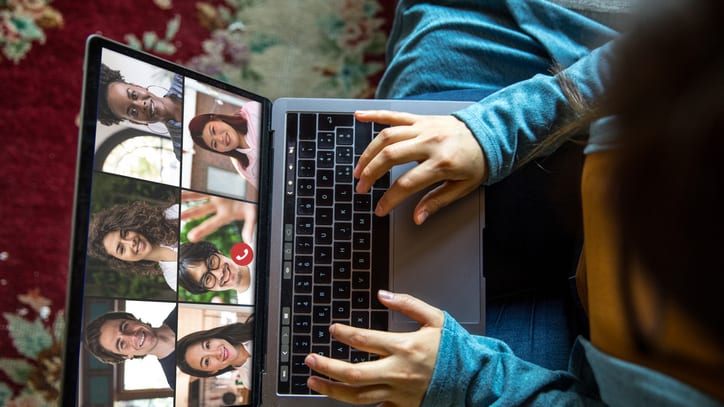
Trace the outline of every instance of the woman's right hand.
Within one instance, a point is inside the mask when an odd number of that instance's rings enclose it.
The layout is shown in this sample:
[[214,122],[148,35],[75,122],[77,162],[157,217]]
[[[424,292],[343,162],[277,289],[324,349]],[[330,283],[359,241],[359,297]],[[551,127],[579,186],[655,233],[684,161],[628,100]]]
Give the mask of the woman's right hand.
[[354,176],[359,179],[356,193],[367,193],[376,180],[380,178],[394,166],[414,161],[420,163],[402,175],[394,182],[381,198],[375,210],[376,216],[385,216],[405,199],[424,188],[440,183],[421,198],[413,213],[414,223],[422,224],[428,217],[447,205],[471,192],[478,187],[487,179],[488,171],[485,157],[482,149],[471,132],[464,123],[453,116],[426,116],[390,111],[359,111],[354,114],[358,121],[375,122],[391,126],[379,133],[366,148],[354,170]]
[[389,332],[357,328],[339,324],[332,325],[329,330],[334,339],[362,351],[379,355],[380,359],[366,362],[354,363],[333,359],[316,354],[309,354],[304,361],[310,368],[334,380],[311,375],[307,382],[308,386],[315,391],[335,399],[354,404],[382,403],[381,406],[415,406],[421,404],[433,375],[438,353],[445,316],[442,311],[410,295],[380,291],[377,298],[391,310],[399,312],[420,323],[420,329],[413,332]]

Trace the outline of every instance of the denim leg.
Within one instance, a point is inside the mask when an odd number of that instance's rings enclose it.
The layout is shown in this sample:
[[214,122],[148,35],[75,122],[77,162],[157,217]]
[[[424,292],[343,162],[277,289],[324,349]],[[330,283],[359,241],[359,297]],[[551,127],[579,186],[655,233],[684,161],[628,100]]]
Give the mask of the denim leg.
[[483,89],[488,93],[540,73],[548,72],[555,60],[565,67],[612,38],[615,32],[593,21],[554,4],[539,0],[514,1],[444,0],[422,2],[401,0],[398,5],[387,49],[388,65],[377,91],[377,98],[401,98],[424,94],[463,89]]
[[486,335],[504,341],[513,351],[520,358],[552,370],[566,370],[573,341],[571,322],[567,303],[559,294],[537,293],[530,293],[524,296],[498,299],[488,302],[486,312]]

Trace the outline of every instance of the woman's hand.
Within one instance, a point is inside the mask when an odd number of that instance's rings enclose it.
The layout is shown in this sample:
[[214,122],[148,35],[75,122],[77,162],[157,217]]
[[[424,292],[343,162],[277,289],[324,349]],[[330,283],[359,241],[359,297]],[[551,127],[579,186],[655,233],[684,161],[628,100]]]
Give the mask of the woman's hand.
[[354,176],[359,179],[356,190],[359,193],[367,193],[376,180],[380,178],[394,166],[414,161],[420,163],[399,177],[382,197],[375,209],[375,215],[385,216],[402,201],[417,192],[436,183],[441,183],[423,196],[413,212],[413,220],[420,225],[431,215],[452,202],[468,194],[482,184],[487,178],[487,164],[481,147],[465,124],[453,116],[423,116],[405,113],[386,111],[359,111],[354,114],[358,120],[366,122],[375,122],[392,126],[380,132],[368,146],[362,155],[354,171]]
[[189,241],[194,242],[199,241],[223,226],[234,221],[244,221],[241,233],[243,242],[253,243],[253,236],[256,225],[257,218],[256,205],[249,203],[183,190],[181,198],[183,202],[199,201],[204,200],[205,202],[181,211],[181,220],[191,220],[201,218],[213,214],[212,216],[188,232],[187,237]]
[[354,364],[313,354],[308,355],[305,362],[310,368],[337,381],[329,380],[312,375],[307,382],[309,388],[317,392],[348,403],[361,404],[379,403],[383,406],[415,406],[421,403],[433,374],[441,338],[441,333],[444,322],[444,315],[442,311],[420,300],[405,294],[395,294],[385,291],[381,291],[377,294],[381,302],[391,310],[397,311],[417,321],[421,326],[418,331],[399,333],[379,331],[357,328],[334,323],[329,330],[332,337],[359,350],[376,354],[380,356],[379,360],[358,363]]

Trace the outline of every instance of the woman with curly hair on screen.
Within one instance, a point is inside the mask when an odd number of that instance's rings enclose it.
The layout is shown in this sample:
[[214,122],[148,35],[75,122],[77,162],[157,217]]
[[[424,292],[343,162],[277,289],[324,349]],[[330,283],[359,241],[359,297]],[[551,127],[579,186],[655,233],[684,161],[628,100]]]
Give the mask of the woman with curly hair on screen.
[[180,370],[188,375],[201,378],[216,376],[248,365],[251,360],[254,330],[253,315],[245,321],[231,324],[189,334],[180,339],[176,344],[177,364]]
[[156,205],[143,201],[135,201],[129,203],[116,205],[98,212],[92,216],[89,231],[89,255],[103,260],[116,270],[125,271],[148,275],[162,275],[168,284],[175,292],[177,288],[177,266],[179,205]]

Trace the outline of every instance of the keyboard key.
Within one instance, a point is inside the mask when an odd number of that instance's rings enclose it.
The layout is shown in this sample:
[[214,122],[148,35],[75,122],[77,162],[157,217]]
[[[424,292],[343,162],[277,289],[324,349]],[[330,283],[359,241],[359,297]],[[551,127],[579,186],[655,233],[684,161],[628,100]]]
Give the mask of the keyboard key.
[[294,355],[292,358],[291,369],[293,374],[302,374],[307,375],[310,373],[310,369],[309,369],[304,362],[306,355]]
[[316,264],[331,264],[332,260],[332,247],[328,246],[315,246],[314,260]]
[[309,394],[310,391],[306,383],[308,376],[306,375],[296,376],[298,375],[293,375],[290,384],[292,394],[297,394],[304,395]]
[[351,286],[349,281],[333,281],[333,299],[349,299],[351,291]]
[[313,265],[313,256],[308,256],[299,255],[295,257],[295,270],[294,268],[295,273],[311,273]]
[[370,271],[355,271],[352,275],[352,288],[357,290],[368,289],[370,288]]
[[293,311],[295,314],[308,313],[311,311],[312,304],[311,300],[311,296],[305,295],[295,295],[294,300],[294,307]]
[[336,147],[336,162],[339,164],[352,164],[354,156],[352,147]]
[[367,252],[353,252],[353,261],[352,265],[355,270],[370,270],[370,254]]
[[349,346],[343,343],[335,341],[332,341],[331,346],[332,358],[339,359],[348,360],[349,356]]
[[352,350],[351,353],[350,358],[350,362],[353,363],[361,363],[369,361],[369,353],[355,350]]
[[355,194],[353,200],[354,210],[357,211],[367,211],[367,212],[371,211],[371,196],[368,194]]
[[298,144],[298,156],[300,159],[311,158],[315,158],[316,154],[316,143],[312,141],[300,141]]
[[315,219],[318,225],[332,225],[333,221],[333,209],[325,207],[318,207],[316,211]]
[[355,154],[360,155],[363,153],[367,146],[371,142],[372,136],[372,123],[366,122],[355,121],[355,139],[354,143],[355,147]]
[[314,215],[314,200],[311,198],[297,198],[297,215]]
[[350,306],[349,302],[345,301],[334,301],[332,305],[332,317],[335,319],[348,319],[350,316]]
[[327,285],[314,285],[314,294],[313,298],[315,304],[326,304],[330,303],[332,296],[332,290],[331,286]]
[[339,203],[340,202],[351,202],[353,194],[352,185],[346,184],[340,185],[335,185],[335,199],[338,203],[335,205],[336,207],[343,206],[349,209],[351,215],[351,205]]
[[295,293],[300,293],[307,294],[312,292],[312,275],[299,275],[295,277],[294,285],[294,289]]
[[[350,221],[352,218],[352,208],[351,204],[337,203],[334,207],[334,218],[336,222],[343,221]],[[341,199],[337,198],[338,202]]]
[[310,196],[314,196],[315,188],[315,179],[300,178],[297,182],[297,192],[299,196],[305,197]]
[[335,261],[332,268],[333,274],[333,279],[337,280],[351,279],[351,262],[347,261]]
[[314,325],[312,332],[312,344],[326,344],[330,342],[330,337],[328,325]]
[[313,321],[314,324],[329,324],[331,320],[331,307],[327,305],[314,306]]
[[335,152],[331,151],[319,150],[317,156],[317,168],[333,168],[335,159]]
[[314,219],[310,217],[297,217],[296,234],[299,235],[311,235],[314,231]]
[[354,120],[354,116],[351,114],[319,114],[318,130],[333,130],[337,127],[342,126],[349,127],[353,126]]
[[292,353],[300,353],[305,354],[310,352],[311,346],[311,342],[309,336],[305,335],[294,335],[292,341]]
[[310,333],[312,324],[311,323],[311,317],[307,315],[295,315],[293,321],[294,333]]
[[316,137],[316,114],[301,114],[299,128],[299,138],[302,140],[314,140]]
[[351,146],[353,144],[354,132],[353,128],[344,128],[338,127],[335,132],[336,136],[336,145],[347,145]]
[[367,291],[352,291],[352,307],[356,309],[365,309],[369,308],[370,300],[370,293]]
[[368,232],[355,232],[352,237],[353,245],[353,249],[356,251],[360,251],[369,250],[371,246],[370,245],[371,234]]
[[333,227],[317,227],[315,231],[315,240],[316,244],[327,245],[332,244],[333,231]]
[[317,145],[319,149],[333,149],[335,145],[335,134],[332,132],[319,132],[317,136]]
[[316,193],[316,206],[332,206],[334,199],[334,190],[326,188],[319,188]]
[[313,237],[309,236],[297,236],[296,239],[295,249],[297,254],[312,254],[314,249],[313,241]]
[[351,183],[353,179],[353,169],[352,165],[337,165],[335,168],[335,183]]
[[350,321],[351,326],[366,329],[370,327],[370,323],[369,312],[365,311],[353,311],[351,314],[351,323]]
[[332,277],[332,269],[330,266],[314,265],[314,280],[315,284],[330,284]]
[[335,241],[350,240],[352,236],[352,223],[348,222],[338,222],[334,224],[334,237]]
[[326,188],[334,186],[334,171],[330,169],[326,170],[322,170],[320,169],[317,173],[316,177],[317,181],[317,186],[321,188]]
[[297,166],[297,175],[300,177],[305,177],[310,178],[315,176],[316,162],[313,160],[299,160]]
[[351,258],[351,252],[352,254],[351,246],[351,242],[346,242],[340,241],[334,243],[333,248],[333,256],[334,260],[347,260]]

